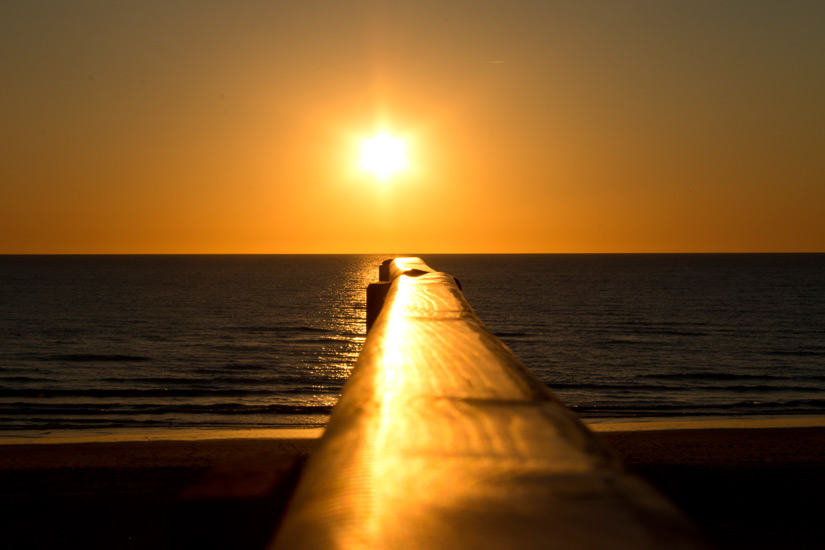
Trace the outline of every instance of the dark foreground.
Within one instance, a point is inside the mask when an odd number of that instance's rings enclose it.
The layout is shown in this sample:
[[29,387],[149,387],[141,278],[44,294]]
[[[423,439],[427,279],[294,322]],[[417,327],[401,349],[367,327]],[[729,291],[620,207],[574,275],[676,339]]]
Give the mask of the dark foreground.
[[[312,440],[239,439],[230,440],[54,445],[9,445],[0,447],[0,503],[5,511],[0,520],[0,548],[29,548],[78,547],[93,549],[263,548],[275,527],[299,472],[316,443]],[[718,548],[825,548],[825,428],[689,430],[602,433],[602,437],[623,457],[629,469],[646,478],[683,509]]]

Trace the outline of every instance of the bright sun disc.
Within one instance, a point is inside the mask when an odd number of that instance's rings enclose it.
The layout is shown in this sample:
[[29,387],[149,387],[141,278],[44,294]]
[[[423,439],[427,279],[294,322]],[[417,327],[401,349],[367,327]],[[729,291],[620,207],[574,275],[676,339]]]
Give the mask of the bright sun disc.
[[404,170],[407,166],[406,146],[403,141],[385,132],[382,132],[364,141],[361,146],[361,155],[359,164],[362,170],[372,173],[376,177],[381,180],[386,180],[396,173]]

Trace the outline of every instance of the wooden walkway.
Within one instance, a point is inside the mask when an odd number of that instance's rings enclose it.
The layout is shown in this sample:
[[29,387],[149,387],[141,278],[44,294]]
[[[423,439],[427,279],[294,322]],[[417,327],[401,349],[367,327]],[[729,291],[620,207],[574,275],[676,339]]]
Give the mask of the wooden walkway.
[[304,473],[271,549],[383,549],[682,548],[704,547],[682,515],[648,485],[625,472],[610,450],[575,417],[479,320],[450,275],[433,271],[416,257],[393,260],[389,270],[389,289],[383,309],[372,327],[319,446]]

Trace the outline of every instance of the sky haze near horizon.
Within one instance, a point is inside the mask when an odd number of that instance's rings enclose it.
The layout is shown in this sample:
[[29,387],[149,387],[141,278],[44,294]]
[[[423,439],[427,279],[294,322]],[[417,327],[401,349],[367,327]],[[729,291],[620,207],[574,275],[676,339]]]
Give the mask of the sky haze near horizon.
[[[442,252],[825,252],[825,1],[631,1],[394,2],[156,1],[133,2],[32,0],[6,2],[0,9],[0,178],[0,253],[297,253]],[[382,129],[407,140],[410,169],[383,184],[357,169],[359,142]]]

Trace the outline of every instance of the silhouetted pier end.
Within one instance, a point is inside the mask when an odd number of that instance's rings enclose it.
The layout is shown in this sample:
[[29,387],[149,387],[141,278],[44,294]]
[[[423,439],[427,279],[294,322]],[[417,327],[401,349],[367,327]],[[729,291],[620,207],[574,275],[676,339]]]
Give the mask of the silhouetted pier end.
[[691,525],[658,493],[642,481],[625,473],[617,459],[483,324],[470,307],[453,276],[432,270],[418,258],[399,258],[387,265],[386,297],[377,313],[353,372],[332,415],[320,445],[307,465],[271,549],[331,548],[702,548]]

